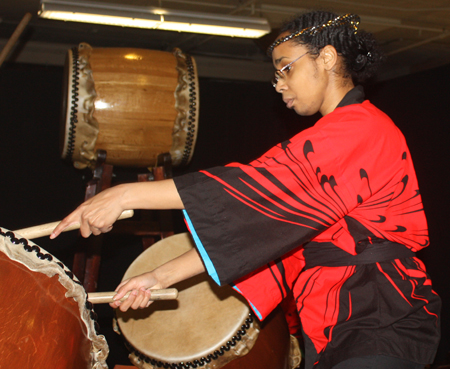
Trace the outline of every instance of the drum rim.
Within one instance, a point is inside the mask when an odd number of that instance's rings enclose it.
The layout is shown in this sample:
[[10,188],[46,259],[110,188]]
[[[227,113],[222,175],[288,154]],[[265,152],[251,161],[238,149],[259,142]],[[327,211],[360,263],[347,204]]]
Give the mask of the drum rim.
[[[250,312],[248,317],[227,343],[204,357],[200,357],[194,360],[185,362],[181,361],[176,362],[162,361],[151,357],[141,352],[130,343],[122,333],[115,317],[114,320],[114,329],[118,333],[122,335],[126,346],[131,353],[130,355],[134,355],[139,360],[157,367],[161,367],[173,369],[192,369],[205,366],[218,358],[223,356],[233,348],[246,336],[248,331],[252,328],[258,332],[259,332],[260,328],[257,320],[253,313]],[[255,337],[250,338],[256,341]],[[214,368],[219,368],[222,366],[217,366]],[[253,346],[248,349],[250,351]]]
[[[175,93],[176,99],[176,107],[178,114],[174,122],[173,139],[173,144],[170,153],[175,166],[185,166],[190,163],[194,152],[197,138],[199,122],[199,107],[200,103],[199,94],[199,85],[197,67],[195,60],[191,55],[184,53],[178,48],[174,48],[173,53],[177,61],[178,83]],[[178,155],[177,151],[184,146],[184,151]]]
[[61,153],[61,158],[73,161],[74,168],[83,169],[87,167],[95,169],[96,156],[95,147],[98,137],[99,124],[94,115],[95,108],[94,103],[97,95],[89,61],[92,48],[87,42],[81,42],[79,45],[68,50],[66,60],[69,65],[64,67],[68,73],[66,81],[71,89],[73,96],[67,94],[65,101],[66,108],[64,126],[64,131],[61,135],[63,142],[59,145],[64,149]]
[[[76,106],[78,99],[78,92],[79,84],[77,60],[78,60],[78,48],[73,48],[68,50],[64,67],[63,77],[67,84],[67,86],[63,86],[63,104],[61,118],[63,124],[60,130],[60,144],[61,158],[71,162],[73,156],[75,141],[75,124],[72,118],[77,114]],[[69,90],[73,95],[73,96],[69,94]]]

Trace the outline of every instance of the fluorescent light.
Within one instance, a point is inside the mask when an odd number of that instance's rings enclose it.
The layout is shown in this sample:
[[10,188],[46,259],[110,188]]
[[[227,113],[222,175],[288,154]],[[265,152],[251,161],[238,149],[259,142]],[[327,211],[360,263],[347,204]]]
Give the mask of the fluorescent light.
[[124,6],[101,3],[79,1],[75,2],[59,0],[41,0],[41,9],[39,13],[40,17],[57,20],[82,22],[118,26],[184,32],[208,34],[235,37],[258,38],[272,31],[266,19],[259,18],[181,11],[151,7]]
[[41,14],[41,17],[51,19],[57,20],[78,22],[87,23],[102,24],[107,25],[128,27],[141,28],[158,28],[158,24],[161,23],[159,20],[155,21],[149,20],[118,17],[75,12],[73,13],[58,11],[49,11]]

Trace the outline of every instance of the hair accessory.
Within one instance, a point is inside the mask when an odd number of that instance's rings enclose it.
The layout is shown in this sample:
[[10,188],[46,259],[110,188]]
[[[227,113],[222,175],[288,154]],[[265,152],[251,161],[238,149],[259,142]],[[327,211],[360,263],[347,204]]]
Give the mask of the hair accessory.
[[344,15],[337,17],[323,24],[318,25],[305,28],[301,30],[295,32],[283,38],[277,39],[268,49],[268,54],[272,53],[274,48],[283,43],[292,39],[300,36],[304,34],[313,36],[318,33],[329,27],[347,26],[353,29],[355,34],[357,33],[360,22],[360,18],[358,15],[349,13]]

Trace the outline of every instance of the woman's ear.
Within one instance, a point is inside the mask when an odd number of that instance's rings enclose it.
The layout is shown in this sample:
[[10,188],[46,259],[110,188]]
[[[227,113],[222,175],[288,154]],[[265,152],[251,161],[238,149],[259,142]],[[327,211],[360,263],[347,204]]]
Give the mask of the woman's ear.
[[334,68],[337,63],[338,59],[338,55],[336,50],[333,46],[329,45],[327,45],[321,50],[320,54],[324,69],[330,71]]

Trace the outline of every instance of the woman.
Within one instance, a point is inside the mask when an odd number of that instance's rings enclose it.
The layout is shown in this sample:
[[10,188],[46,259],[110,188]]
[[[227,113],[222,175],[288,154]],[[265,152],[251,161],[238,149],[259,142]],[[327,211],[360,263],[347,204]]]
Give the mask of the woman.
[[280,36],[269,49],[276,71],[273,85],[288,107],[301,115],[311,115],[320,112],[323,117],[312,127],[271,149],[260,158],[247,165],[234,163],[165,181],[122,185],[109,189],[83,204],[57,226],[52,239],[71,223],[80,222],[83,237],[108,231],[124,209],[181,209],[198,248],[150,272],[123,282],[117,288],[117,301],[131,289],[132,295],[122,303],[116,301],[110,305],[124,310],[142,308],[150,305],[148,288],[163,288],[206,270],[218,284],[230,283],[245,296],[260,319],[264,319],[289,293],[293,293],[301,321],[306,351],[306,368],[422,368],[433,361],[439,339],[440,300],[434,292],[422,262],[414,254],[428,245],[427,226],[412,162],[404,137],[390,119],[365,99],[362,87],[355,85],[373,76],[381,59],[373,37],[359,30],[359,17],[349,14],[342,16],[326,12],[313,12],[298,17],[284,26]]

